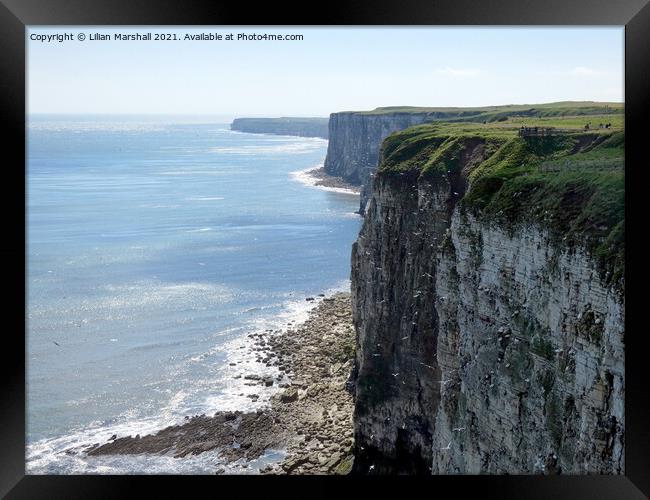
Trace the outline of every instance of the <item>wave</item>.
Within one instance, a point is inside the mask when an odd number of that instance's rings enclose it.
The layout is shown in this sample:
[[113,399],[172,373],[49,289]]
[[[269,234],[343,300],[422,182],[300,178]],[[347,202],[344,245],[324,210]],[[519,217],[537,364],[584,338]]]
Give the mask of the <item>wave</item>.
[[281,460],[285,455],[284,450],[267,450],[265,454],[257,459],[247,463],[243,460],[228,464],[221,459],[219,451],[213,450],[196,455],[191,455],[181,458],[174,458],[172,454],[158,455],[151,454],[125,455],[87,456],[82,450],[96,443],[106,442],[114,433],[120,436],[150,433],[179,422],[172,420],[166,422],[160,419],[149,419],[129,422],[107,427],[96,427],[75,431],[65,436],[51,439],[43,439],[28,445],[26,449],[26,473],[31,474],[147,474],[213,474],[217,468],[222,468],[229,474],[254,473],[269,463]]
[[288,140],[283,137],[274,137],[266,139],[263,144],[247,145],[232,147],[217,147],[208,149],[208,152],[244,155],[271,154],[304,154],[313,152],[323,148],[328,141],[316,138],[300,138],[292,137]]

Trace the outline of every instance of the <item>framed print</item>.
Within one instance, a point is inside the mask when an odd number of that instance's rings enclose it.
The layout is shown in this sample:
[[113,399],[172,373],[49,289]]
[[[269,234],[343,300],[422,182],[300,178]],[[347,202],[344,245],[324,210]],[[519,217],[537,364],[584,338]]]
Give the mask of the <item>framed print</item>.
[[631,292],[642,281],[632,266],[642,251],[629,237],[642,234],[641,167],[648,96],[650,7],[643,2],[449,2],[331,6],[317,18],[296,11],[205,3],[25,2],[2,0],[3,94],[6,131],[7,215],[23,202],[24,218],[10,217],[5,255],[9,279],[6,309],[17,325],[4,335],[15,345],[5,353],[1,490],[9,498],[119,496],[134,484],[169,490],[173,484],[270,486],[347,485],[399,491],[413,483],[447,494],[472,493],[497,498],[643,498],[650,492],[648,406],[640,294]]

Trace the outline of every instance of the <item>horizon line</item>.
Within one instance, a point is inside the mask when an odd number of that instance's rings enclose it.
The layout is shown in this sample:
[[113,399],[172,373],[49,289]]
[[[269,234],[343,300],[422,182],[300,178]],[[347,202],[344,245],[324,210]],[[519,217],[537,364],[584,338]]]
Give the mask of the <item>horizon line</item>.
[[481,108],[515,106],[525,106],[570,103],[620,104],[624,105],[626,101],[609,101],[577,100],[568,100],[528,103],[493,104],[474,106],[438,106],[396,105],[378,106],[371,109],[346,110],[332,111],[328,115],[314,114],[271,114],[258,115],[256,114],[244,114],[229,112],[220,113],[218,112],[204,113],[184,112],[129,112],[121,113],[97,111],[78,112],[58,111],[30,111],[25,113],[25,116],[44,115],[65,115],[88,116],[96,115],[119,116],[182,116],[205,117],[213,117],[220,116],[224,117],[259,118],[324,118],[334,113],[355,112],[371,111],[380,109],[401,108],[417,108],[424,109],[429,108],[442,109],[446,108],[451,109],[465,108],[470,109]]

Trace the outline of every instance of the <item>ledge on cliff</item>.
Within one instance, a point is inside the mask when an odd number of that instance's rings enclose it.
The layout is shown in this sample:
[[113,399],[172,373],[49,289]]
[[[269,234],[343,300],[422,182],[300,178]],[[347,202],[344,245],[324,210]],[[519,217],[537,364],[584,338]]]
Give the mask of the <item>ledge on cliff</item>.
[[[522,223],[538,223],[565,246],[581,244],[596,257],[603,279],[622,291],[624,268],[624,147],[623,114],[557,116],[541,118],[511,117],[505,120],[482,123],[434,123],[412,127],[391,135],[383,142],[378,177],[425,178],[431,182],[447,182],[450,188],[450,199],[453,204],[460,203],[461,210],[468,210],[513,231]],[[541,132],[525,135],[523,127]]]

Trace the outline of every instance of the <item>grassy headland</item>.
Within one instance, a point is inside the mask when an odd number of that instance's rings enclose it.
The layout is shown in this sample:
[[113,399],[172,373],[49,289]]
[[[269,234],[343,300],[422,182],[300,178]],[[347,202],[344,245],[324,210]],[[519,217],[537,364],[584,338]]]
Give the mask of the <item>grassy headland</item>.
[[[597,258],[603,278],[621,289],[624,269],[624,157],[623,106],[606,103],[556,103],[551,105],[534,106],[536,115],[522,115],[519,106],[489,108],[472,117],[472,121],[460,120],[436,121],[394,133],[384,141],[378,175],[410,174],[425,177],[436,183],[459,175],[468,181],[469,187],[460,201],[462,210],[467,210],[512,229],[520,223],[534,222],[542,225],[565,245],[582,244]],[[521,134],[521,127],[527,127],[529,132]],[[511,108],[507,115],[502,108]]]

